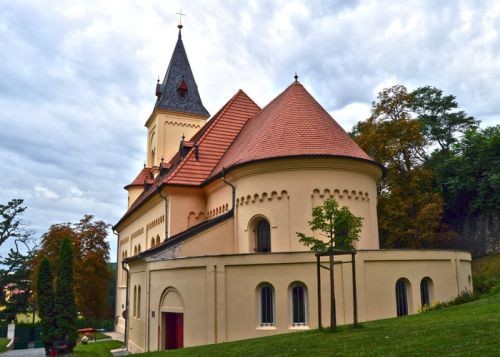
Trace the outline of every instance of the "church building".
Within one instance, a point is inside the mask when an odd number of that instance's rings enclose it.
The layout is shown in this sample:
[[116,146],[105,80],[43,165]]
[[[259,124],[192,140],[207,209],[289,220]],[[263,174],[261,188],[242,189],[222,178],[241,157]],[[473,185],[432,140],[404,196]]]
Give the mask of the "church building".
[[[471,256],[468,252],[447,250],[379,250],[377,215],[377,182],[384,174],[384,168],[363,151],[296,78],[264,107],[260,107],[241,89],[212,117],[203,104],[184,46],[179,25],[179,35],[163,81],[156,84],[156,100],[151,114],[145,123],[147,130],[146,164],[133,181],[124,188],[128,191],[128,208],[114,228],[118,233],[118,257],[116,329],[124,333],[129,352],[153,351],[224,342],[318,328],[320,317],[324,326],[330,325],[330,302],[329,271],[320,268],[322,287],[318,290],[316,256],[299,242],[296,231],[312,235],[308,223],[312,217],[312,208],[321,205],[326,198],[333,197],[355,215],[363,218],[360,239],[355,243],[356,255],[355,267],[357,310],[359,322],[417,313],[425,304],[453,299],[464,290],[471,291]],[[334,270],[337,319],[338,324],[353,324],[353,273],[350,256],[337,256]],[[321,263],[327,267],[328,257],[323,257]]]

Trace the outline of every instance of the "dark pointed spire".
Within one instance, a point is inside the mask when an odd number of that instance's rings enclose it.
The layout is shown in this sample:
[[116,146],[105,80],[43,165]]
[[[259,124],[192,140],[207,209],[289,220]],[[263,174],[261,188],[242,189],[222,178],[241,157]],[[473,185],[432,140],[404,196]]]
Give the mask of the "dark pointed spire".
[[157,88],[156,93],[160,94],[156,102],[155,107],[157,107],[179,112],[190,113],[209,117],[210,115],[202,103],[194,77],[190,67],[186,52],[182,41],[181,32],[182,25],[178,24],[179,32],[178,39],[171,58],[169,65],[162,83]]

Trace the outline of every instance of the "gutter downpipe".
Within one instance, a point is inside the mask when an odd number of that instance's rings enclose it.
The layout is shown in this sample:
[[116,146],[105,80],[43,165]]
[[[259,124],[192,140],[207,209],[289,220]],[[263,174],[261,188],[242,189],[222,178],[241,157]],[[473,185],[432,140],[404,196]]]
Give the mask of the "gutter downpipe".
[[222,179],[225,184],[229,185],[232,189],[232,209],[234,212],[235,206],[235,191],[236,189],[234,185],[230,182],[226,181],[226,176],[225,178],[226,170],[225,168],[222,168]]
[[[115,304],[115,315],[118,309],[118,299],[119,281],[118,270],[117,268],[116,285]],[[118,263],[120,255],[119,253],[120,249],[119,240],[119,235],[117,231],[113,228],[112,229],[112,233],[116,235],[117,239],[116,262],[117,261]],[[115,326],[115,331],[116,329],[116,324]]]
[[125,262],[122,261],[122,269],[126,272],[127,276],[126,283],[126,293],[125,310],[126,314],[125,319],[125,330],[124,337],[125,347],[128,352],[128,334],[129,314],[129,281],[130,277],[129,270],[125,265]]
[[157,189],[157,191],[160,197],[164,199],[165,203],[165,236],[164,240],[166,241],[168,238],[168,230],[169,226],[168,213],[168,196],[164,196],[161,191],[161,188],[158,184]]
[[[218,303],[217,298],[218,300],[217,281],[217,265],[214,265],[214,314],[215,318],[214,325],[214,342],[218,344],[218,308],[217,310]],[[232,190],[232,206],[231,210],[233,211],[234,222],[233,227],[233,236],[236,238],[237,228],[237,219],[235,211],[235,198],[236,188],[233,183],[226,181],[226,170],[223,166],[222,171],[222,177],[223,183],[230,186]],[[237,238],[235,240],[235,249],[237,252]],[[223,340],[226,338],[226,334],[224,332]]]

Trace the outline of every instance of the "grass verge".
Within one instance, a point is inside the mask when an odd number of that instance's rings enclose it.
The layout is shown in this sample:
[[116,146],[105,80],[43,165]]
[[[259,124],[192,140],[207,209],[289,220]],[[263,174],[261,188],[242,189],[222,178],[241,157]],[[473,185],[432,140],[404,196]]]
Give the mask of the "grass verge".
[[0,338],[0,353],[7,351],[7,348],[6,347],[9,342],[9,339],[7,338]]
[[112,340],[110,341],[99,341],[95,343],[90,343],[85,345],[79,344],[74,348],[73,356],[90,357],[105,357],[112,356],[110,350],[118,348],[123,346],[123,342]]
[[440,355],[444,356],[455,355],[500,355],[500,335],[497,330],[500,325],[500,294],[494,294],[466,304],[454,306],[440,310],[404,317],[375,321],[364,323],[362,328],[342,327],[335,333],[315,330],[219,344],[175,350],[140,354],[135,356],[231,356],[235,355],[256,356],[301,356],[310,355],[321,356],[344,355],[367,356],[396,356],[406,355],[419,356]]

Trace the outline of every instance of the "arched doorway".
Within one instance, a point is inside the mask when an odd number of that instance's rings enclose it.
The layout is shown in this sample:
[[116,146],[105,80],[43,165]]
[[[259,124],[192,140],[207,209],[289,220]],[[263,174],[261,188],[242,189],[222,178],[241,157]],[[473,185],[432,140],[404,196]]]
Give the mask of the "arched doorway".
[[184,345],[183,341],[184,329],[184,303],[178,291],[174,288],[170,287],[165,290],[160,301],[160,306],[159,310],[161,314],[159,330],[159,346],[161,350],[182,348]]

